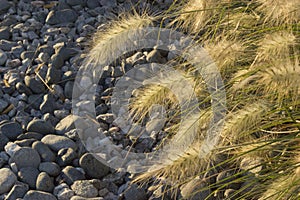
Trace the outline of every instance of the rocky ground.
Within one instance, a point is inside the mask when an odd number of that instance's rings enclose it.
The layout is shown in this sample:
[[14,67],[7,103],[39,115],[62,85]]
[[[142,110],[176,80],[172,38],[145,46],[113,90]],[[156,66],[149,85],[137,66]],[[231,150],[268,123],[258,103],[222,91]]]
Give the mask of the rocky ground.
[[[130,185],[131,175],[126,172],[118,172],[104,165],[87,152],[78,136],[71,116],[72,110],[72,92],[75,76],[84,58],[86,43],[97,29],[116,17],[120,13],[131,9],[135,2],[122,0],[78,0],[36,1],[26,0],[14,1],[0,0],[0,153],[0,199],[13,200],[17,199],[32,200],[42,199],[46,200],[115,199],[139,200],[156,198],[145,188],[139,188],[135,185]],[[110,109],[105,99],[111,92],[115,79],[124,73],[120,67],[115,69],[106,69],[108,73],[100,90],[100,100],[96,105],[97,118],[102,125],[103,130],[118,142],[124,138],[120,137],[117,127],[113,127],[110,120]],[[127,61],[133,63],[154,59],[159,55],[155,52],[147,56],[139,52]],[[160,10],[165,8],[169,2],[162,1],[148,6],[155,10]],[[149,145],[141,140],[140,151],[144,151]],[[146,7],[147,5],[143,3],[139,7]],[[42,78],[47,84],[43,83]]]

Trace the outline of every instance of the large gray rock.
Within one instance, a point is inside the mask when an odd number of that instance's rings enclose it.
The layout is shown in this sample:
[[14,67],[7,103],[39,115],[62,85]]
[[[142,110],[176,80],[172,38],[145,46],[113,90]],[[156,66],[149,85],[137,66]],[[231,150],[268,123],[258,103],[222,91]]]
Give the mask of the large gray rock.
[[24,81],[26,86],[30,88],[31,89],[33,93],[38,94],[42,93],[46,91],[46,88],[44,84],[40,81],[36,80],[36,78],[34,77],[29,76],[25,76]]
[[87,180],[78,180],[80,181],[75,181],[71,187],[71,188],[75,193],[77,195],[88,198],[97,197],[98,193],[98,189],[93,185],[91,181]]
[[35,189],[36,185],[36,181],[39,174],[39,172],[36,168],[30,167],[26,167],[21,169],[20,169],[18,173],[18,176],[20,180],[24,183],[28,184],[31,189]]
[[35,119],[31,121],[30,121],[27,126],[27,131],[31,132],[35,132],[40,133],[46,135],[46,134],[50,134],[55,132],[55,130],[51,123],[44,121],[46,120],[39,119]]
[[90,153],[85,153],[80,159],[79,163],[81,167],[82,168],[83,168],[87,175],[92,178],[100,179],[107,175],[109,173],[110,169],[107,165],[103,164],[103,162],[97,159]]
[[49,147],[45,144],[43,142],[37,141],[32,144],[32,148],[36,150],[39,154],[42,160],[42,161],[47,162],[51,162],[56,160],[56,156],[53,151],[51,151]]
[[9,169],[7,168],[4,168],[0,169],[0,194],[6,193],[6,192],[10,191],[10,190],[17,180],[17,179],[16,175]]
[[77,146],[75,142],[68,138],[64,136],[62,136],[50,134],[51,135],[45,135],[47,136],[43,137],[41,141],[49,146],[53,151],[58,152],[60,149],[65,148],[71,148],[75,150],[77,149]]
[[16,183],[7,195],[5,200],[16,200],[18,198],[23,198],[26,193],[28,192],[29,188],[30,187],[26,184],[21,182],[16,182]]
[[37,151],[31,148],[27,147],[22,147],[16,151],[12,156],[9,162],[11,163],[15,163],[19,170],[20,169],[25,167],[29,167],[38,168],[39,165],[41,161],[39,154]]
[[11,6],[11,4],[6,0],[0,0],[0,6],[1,4],[0,9],[0,14],[4,14]]
[[54,185],[53,181],[50,177],[46,172],[41,172],[38,176],[36,182],[36,189],[40,191],[48,192],[52,193],[53,189],[54,189]]
[[78,16],[76,12],[73,10],[69,9],[65,9],[63,10],[53,11],[53,10],[49,12],[49,13],[46,19],[46,23],[50,24],[51,25],[67,23],[75,22]]
[[40,191],[32,190],[31,190],[27,192],[23,199],[24,200],[57,200],[55,196],[49,193]]
[[40,164],[39,169],[41,172],[45,172],[51,176],[55,177],[59,175],[60,173],[60,167],[54,162],[44,162]]
[[126,200],[146,200],[148,199],[146,193],[145,189],[141,188],[140,188],[135,184],[131,185],[128,189],[127,188],[124,194]]
[[20,134],[22,134],[23,131],[21,125],[19,123],[13,122],[7,122],[9,123],[5,123],[1,125],[0,126],[0,132],[4,135],[11,140],[15,140]]
[[84,174],[80,171],[73,167],[69,166],[65,167],[62,171],[62,179],[69,185],[73,184],[75,181],[80,180],[84,180],[86,178]]

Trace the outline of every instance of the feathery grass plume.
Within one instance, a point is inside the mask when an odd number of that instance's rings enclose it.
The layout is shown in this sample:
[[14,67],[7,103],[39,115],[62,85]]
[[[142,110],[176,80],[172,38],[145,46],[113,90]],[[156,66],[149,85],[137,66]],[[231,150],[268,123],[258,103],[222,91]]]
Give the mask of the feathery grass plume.
[[283,199],[295,200],[299,199],[300,195],[299,196],[300,188],[300,181],[299,176],[298,176],[294,173],[288,172],[288,174],[287,175],[285,171],[284,173],[280,174],[278,178],[271,183],[271,184],[267,186],[267,189],[258,200],[264,200],[268,199],[272,200]]
[[[99,62],[108,58],[108,60],[112,60],[116,57],[116,53],[120,46],[127,46],[134,41],[129,41],[129,38],[133,38],[134,34],[139,34],[139,29],[147,27],[153,24],[154,18],[145,13],[141,15],[135,13],[126,15],[120,19],[113,22],[106,28],[102,30],[98,30],[93,39],[92,44],[92,48],[87,56],[87,60],[86,64],[91,64],[95,65],[100,64],[104,64]],[[131,37],[127,37],[125,36],[131,34]]]
[[292,33],[287,31],[287,30],[283,30],[281,31],[277,31],[272,33],[266,34],[264,38],[259,42],[257,52],[257,58],[256,62],[266,62],[275,60],[282,59],[289,56],[289,53],[294,49],[295,49],[297,44],[298,44],[296,36]]
[[257,2],[261,4],[260,5],[257,10],[263,13],[264,22],[276,25],[298,23],[300,20],[300,2],[297,0],[257,0]]
[[209,40],[204,42],[204,48],[205,48],[216,63],[217,67],[218,67],[222,74],[228,76],[228,72],[229,74],[236,70],[235,66],[237,62],[243,59],[245,48],[242,42],[237,39],[232,39],[223,37],[213,40],[209,39]]
[[225,120],[225,124],[223,130],[221,134],[223,139],[223,144],[228,145],[226,144],[234,145],[238,143],[240,143],[244,141],[250,141],[254,139],[252,135],[251,136],[252,131],[256,130],[257,132],[257,128],[261,122],[264,118],[267,111],[268,111],[268,107],[266,103],[262,101],[260,102],[254,102],[250,104],[245,105],[243,108],[231,113],[229,113]]
[[281,104],[285,102],[297,102],[299,97],[300,87],[299,83],[300,77],[300,69],[299,60],[296,56],[295,58],[288,58],[281,60],[277,60],[271,63],[269,67],[258,72],[258,77],[257,81],[258,87],[258,92],[262,91],[265,96],[268,96],[276,101]]
[[154,85],[148,85],[142,88],[139,88],[137,92],[137,96],[136,96],[132,99],[130,103],[130,107],[131,115],[136,119],[141,119],[145,117],[149,111],[153,104],[157,104],[166,106],[171,105],[173,104],[174,106],[178,104],[176,98],[172,92],[166,87],[160,85],[156,85],[152,84]]
[[[153,178],[157,180],[166,180],[168,184],[173,183],[177,183],[184,182],[188,177],[192,177],[201,172],[204,169],[200,166],[206,167],[208,158],[200,158],[200,147],[203,143],[206,132],[212,117],[212,113],[208,111],[204,111],[198,114],[191,116],[185,120],[190,121],[186,124],[182,124],[184,130],[188,132],[189,126],[194,126],[188,124],[193,124],[199,126],[197,129],[197,134],[191,138],[193,141],[186,143],[190,139],[185,139],[183,135],[183,139],[182,141],[180,135],[175,135],[180,133],[175,133],[172,139],[176,142],[168,148],[163,150],[167,153],[162,154],[156,165],[152,166],[149,171],[139,176],[136,180],[141,181],[149,180]],[[178,127],[174,130],[178,131]],[[188,133],[182,133],[187,135]]]
[[183,5],[180,11],[180,15],[174,20],[172,24],[178,23],[177,24],[177,26],[182,28],[184,30],[188,31],[192,33],[199,33],[203,27],[209,23],[217,14],[220,6],[220,1],[216,0],[187,0],[183,2]]

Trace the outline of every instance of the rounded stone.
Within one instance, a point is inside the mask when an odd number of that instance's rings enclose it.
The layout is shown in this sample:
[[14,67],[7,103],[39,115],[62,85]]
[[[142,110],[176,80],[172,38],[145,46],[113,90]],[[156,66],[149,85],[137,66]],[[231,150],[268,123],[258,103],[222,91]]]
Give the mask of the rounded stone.
[[57,200],[55,196],[49,193],[40,191],[32,190],[31,190],[27,192],[23,199],[24,200]]
[[46,172],[41,172],[38,176],[36,182],[36,189],[40,191],[49,192],[51,193],[52,192],[54,188],[54,184],[52,179],[50,177]]
[[27,127],[27,131],[32,132],[36,132],[42,134],[50,134],[55,132],[54,128],[51,124],[51,123],[44,121],[46,120],[39,119],[35,119],[29,122]]
[[36,181],[39,174],[39,172],[36,168],[30,167],[26,167],[21,169],[20,169],[18,173],[18,176],[20,180],[24,183],[28,184],[31,189],[35,189],[36,185]]
[[59,175],[60,173],[60,168],[56,163],[52,162],[44,162],[40,164],[39,169],[41,172],[45,172],[51,176],[55,177]]
[[100,179],[107,175],[109,173],[110,169],[107,165],[104,164],[93,156],[94,155],[90,153],[86,153],[80,158],[79,163],[81,167],[82,168],[83,168],[87,175],[92,178],[96,178]]
[[40,157],[37,151],[31,148],[27,147],[22,147],[16,151],[12,156],[10,160],[10,163],[15,163],[19,169],[26,167],[31,167],[38,168],[39,165],[41,161]]
[[10,191],[10,190],[17,180],[17,179],[16,175],[9,169],[7,168],[4,168],[0,169],[0,194],[6,193],[6,192]]
[[68,138],[64,136],[55,135],[49,134],[51,135],[45,135],[47,136],[43,137],[41,141],[49,146],[53,151],[58,152],[60,149],[65,148],[71,148],[75,150],[77,149],[77,146],[75,142]]
[[37,141],[33,143],[32,148],[36,150],[39,154],[42,160],[42,161],[47,162],[55,161],[56,159],[56,157],[54,153],[50,149],[47,145],[42,142],[38,141]]
[[88,198],[96,197],[98,194],[98,190],[94,186],[89,180],[78,180],[80,181],[75,181],[71,187],[71,188],[75,193],[77,195]]
[[21,125],[19,123],[13,122],[7,122],[9,123],[5,123],[0,126],[0,132],[5,135],[5,136],[11,140],[15,140],[20,134],[22,134],[23,131]]

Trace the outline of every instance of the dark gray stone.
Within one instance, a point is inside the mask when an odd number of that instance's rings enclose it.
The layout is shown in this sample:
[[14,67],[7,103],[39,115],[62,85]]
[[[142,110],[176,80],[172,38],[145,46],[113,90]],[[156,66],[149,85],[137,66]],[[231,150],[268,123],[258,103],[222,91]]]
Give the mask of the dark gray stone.
[[44,85],[41,81],[36,80],[35,77],[27,76],[25,76],[24,81],[25,81],[25,85],[31,89],[33,93],[40,94],[38,93],[42,93],[46,91],[46,89]]
[[8,58],[5,52],[3,52],[0,48],[0,66],[4,66]]
[[16,200],[18,198],[23,198],[26,193],[28,192],[29,188],[30,187],[26,184],[21,182],[16,182],[16,183],[10,191],[6,197],[5,200]]
[[9,169],[7,168],[3,168],[1,169],[0,170],[0,175],[1,173],[0,180],[0,195],[9,191],[10,191],[10,190],[13,186],[17,180],[17,179],[16,175]]
[[25,60],[26,59],[32,59],[34,57],[35,53],[34,51],[23,51],[21,54],[21,59]]
[[73,91],[74,83],[73,81],[68,81],[65,85],[64,90],[64,94],[66,98],[71,99],[72,99],[72,95]]
[[26,167],[31,167],[38,168],[39,165],[41,161],[40,157],[37,151],[31,148],[27,147],[23,147],[19,149],[11,156],[10,163],[15,163],[19,170],[20,169]]
[[6,0],[0,0],[0,6],[1,4],[0,9],[0,14],[2,14],[6,13],[6,12],[12,5]]
[[47,83],[51,84],[55,84],[59,82],[61,79],[61,70],[58,69],[54,67],[49,67],[47,71],[46,79]]
[[68,138],[64,136],[54,135],[50,134],[43,137],[41,141],[46,144],[54,151],[58,152],[60,149],[65,148],[71,148],[75,150],[77,149],[77,144],[76,146],[75,142]]
[[87,178],[85,176],[82,172],[71,166],[69,166],[65,167],[62,171],[62,172],[61,176],[64,181],[69,185],[72,185],[75,181],[79,180],[83,180]]
[[104,0],[100,0],[100,4],[103,6],[108,7],[116,7],[117,5],[117,1],[115,0],[109,0],[111,1]]
[[32,94],[34,95],[30,95],[27,100],[29,105],[33,108],[37,110],[38,110],[41,103],[42,103],[43,97],[42,99],[43,95],[37,94]]
[[24,200],[57,200],[55,196],[49,193],[40,191],[32,190],[31,190],[27,192],[23,199]]
[[21,125],[19,123],[13,122],[7,122],[9,123],[5,123],[1,125],[0,126],[0,132],[11,140],[15,140],[20,134],[22,134],[23,131]]
[[0,99],[0,113],[5,110],[5,108],[8,106],[8,102],[4,100]]
[[23,83],[22,82],[18,82],[17,84],[16,82],[16,88],[17,90],[20,94],[24,93],[28,96],[32,94],[31,90]]
[[52,179],[50,177],[46,172],[41,172],[38,176],[36,182],[36,188],[37,190],[47,192],[52,193],[54,188],[54,184]]
[[9,142],[9,140],[5,135],[0,132],[0,151],[3,151],[4,150],[4,146]]
[[86,4],[86,0],[66,0],[66,3],[70,5],[71,6],[78,6],[79,5],[84,6]]
[[75,22],[78,16],[76,12],[73,10],[69,9],[65,9],[63,10],[53,11],[53,10],[49,12],[49,13],[46,19],[46,23],[51,24],[49,25],[61,24]]
[[55,131],[55,130],[51,123],[44,121],[46,120],[39,119],[35,119],[29,122],[27,127],[27,131],[32,132],[36,132],[44,135],[54,133]]
[[60,149],[57,154],[57,163],[61,166],[66,166],[72,163],[72,162],[77,156],[76,151],[75,153],[74,149],[70,148],[62,148],[64,149]]
[[39,167],[39,169],[41,172],[45,172],[51,176],[54,177],[58,176],[60,173],[60,168],[56,163],[52,162],[42,162]]
[[87,7],[93,9],[97,7],[101,6],[100,3],[100,1],[98,0],[87,0]]
[[18,173],[18,176],[20,180],[24,183],[28,184],[31,189],[35,189],[36,185],[36,181],[39,174],[39,173],[38,169],[31,167],[24,167],[26,168],[21,168]]
[[47,145],[42,142],[38,141],[37,141],[33,143],[32,148],[36,150],[39,154],[42,160],[42,161],[47,162],[51,162],[56,160],[56,158],[55,154],[51,151]]
[[32,139],[41,140],[43,136],[42,134],[35,132],[29,132],[22,134],[17,137],[18,140],[28,139]]
[[53,113],[53,112],[56,108],[55,100],[51,94],[46,94],[45,96],[44,94],[43,101],[40,106],[40,111],[41,109],[42,114],[49,113]]
[[13,47],[17,45],[17,43],[12,41],[4,40],[0,40],[0,49],[4,51],[10,51],[12,48]]
[[81,168],[83,168],[87,175],[92,178],[96,178],[100,179],[107,175],[108,174],[110,170],[108,166],[104,164],[103,163],[98,157],[97,159],[90,153],[85,153],[80,159],[79,163]]
[[125,199],[128,200],[146,200],[148,199],[146,193],[145,189],[141,188],[140,188],[135,184],[134,184],[129,187],[129,188],[125,190],[124,195]]
[[22,147],[31,147],[32,143],[36,141],[36,139],[34,139],[30,138],[32,139],[28,139],[18,140],[14,142],[14,143]]
[[2,39],[9,40],[11,33],[10,35],[10,31],[8,27],[1,27],[0,30],[0,39]]

